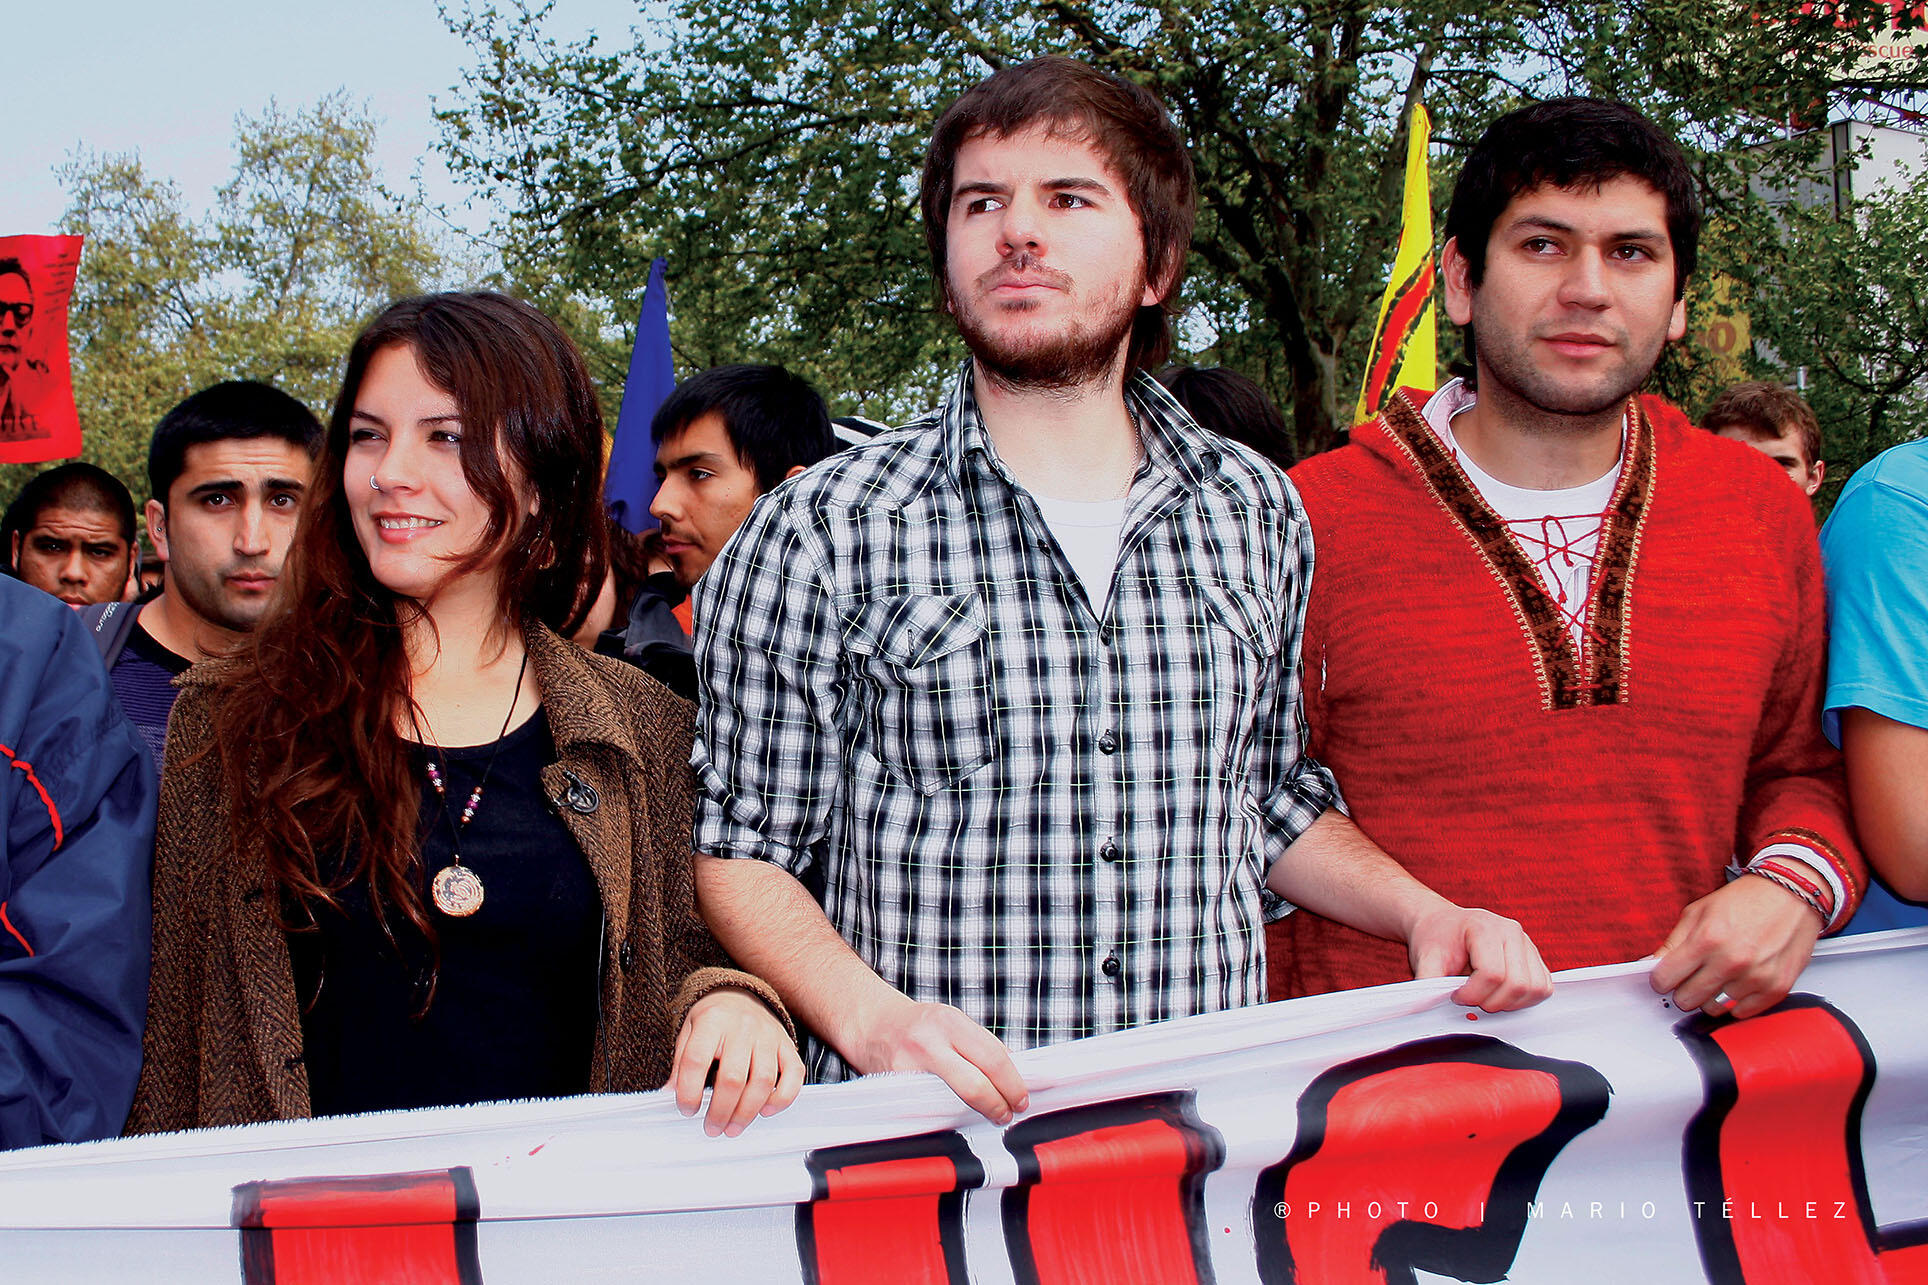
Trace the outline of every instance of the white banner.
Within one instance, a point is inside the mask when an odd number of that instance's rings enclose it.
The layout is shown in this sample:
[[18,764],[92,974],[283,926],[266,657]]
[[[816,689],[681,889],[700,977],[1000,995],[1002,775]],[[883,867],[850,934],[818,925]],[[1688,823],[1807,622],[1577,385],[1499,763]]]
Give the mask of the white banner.
[[1485,1016],[1450,1004],[1451,981],[1417,982],[1176,1022],[1021,1055],[1033,1110],[1002,1130],[969,1113],[932,1077],[895,1075],[808,1089],[791,1109],[734,1139],[710,1138],[662,1092],[274,1124],[26,1151],[0,1157],[0,1271],[8,1281],[376,1282],[956,1282],[1520,1282],[1926,1282],[1928,1261],[1928,929],[1826,943],[1784,1006],[1744,1023],[1681,1014],[1650,991],[1642,963],[1564,974],[1549,1002],[1527,1012]]

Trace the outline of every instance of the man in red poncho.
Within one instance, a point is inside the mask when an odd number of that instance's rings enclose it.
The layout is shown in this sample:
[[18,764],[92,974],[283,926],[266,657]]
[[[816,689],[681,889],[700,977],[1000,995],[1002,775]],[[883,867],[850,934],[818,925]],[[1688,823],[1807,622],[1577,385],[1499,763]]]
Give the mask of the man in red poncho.
[[[1441,264],[1448,313],[1464,330],[1475,374],[1430,394],[1406,389],[1346,447],[1295,468],[1317,549],[1304,648],[1309,751],[1332,769],[1357,824],[1416,877],[1450,898],[1517,918],[1556,970],[1660,955],[1652,983],[1682,1008],[1747,1017],[1781,1000],[1822,934],[1848,921],[1865,876],[1849,827],[1840,760],[1820,733],[1826,637],[1821,565],[1807,502],[1757,450],[1694,429],[1674,407],[1638,394],[1667,343],[1685,334],[1684,285],[1694,266],[1700,215],[1694,179],[1678,147],[1627,106],[1566,98],[1525,108],[1496,121],[1471,152],[1454,192]],[[1293,996],[1401,980],[1409,974],[1400,948],[1302,912],[1274,928],[1272,993]]]

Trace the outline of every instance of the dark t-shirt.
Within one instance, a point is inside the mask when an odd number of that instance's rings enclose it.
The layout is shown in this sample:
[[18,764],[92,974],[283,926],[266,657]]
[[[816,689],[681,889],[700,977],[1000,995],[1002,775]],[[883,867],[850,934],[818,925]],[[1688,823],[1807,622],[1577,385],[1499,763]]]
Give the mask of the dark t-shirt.
[[688,597],[671,572],[658,572],[644,580],[623,622],[599,635],[594,648],[597,653],[628,661],[692,703],[698,696],[692,642],[673,611]]
[[[471,916],[456,919],[433,909],[427,881],[451,861],[451,819],[426,779],[425,765],[434,750],[411,752],[421,785],[423,899],[439,939],[440,959],[430,999],[434,950],[403,917],[391,916],[399,950],[374,919],[363,883],[339,893],[340,909],[316,908],[317,930],[290,933],[313,1111],[325,1115],[581,1093],[586,1091],[597,1020],[603,911],[594,875],[564,825],[546,806],[538,773],[557,756],[545,714],[540,711],[504,739],[475,816],[462,832],[461,856],[485,887],[483,905]],[[447,749],[439,760],[449,793],[448,810],[457,819],[494,746]]]
[[173,679],[187,670],[192,662],[163,647],[137,621],[130,630],[126,644],[110,671],[110,681],[126,715],[135,726],[149,750],[157,770],[162,766],[168,717],[179,691],[172,685]]

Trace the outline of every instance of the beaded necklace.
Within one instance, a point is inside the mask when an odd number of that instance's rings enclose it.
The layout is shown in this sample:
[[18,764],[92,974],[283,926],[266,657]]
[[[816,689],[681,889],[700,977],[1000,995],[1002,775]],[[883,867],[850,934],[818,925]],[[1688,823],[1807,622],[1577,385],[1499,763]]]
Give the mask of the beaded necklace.
[[[438,910],[452,917],[466,917],[475,913],[483,903],[485,891],[482,881],[472,868],[463,863],[459,845],[463,830],[474,817],[517,706],[528,663],[528,652],[525,648],[510,706],[480,779],[471,791],[458,819],[451,809],[448,793],[439,764],[433,759],[427,761],[426,774],[451,828],[452,862],[436,873],[431,882],[431,899]],[[433,746],[438,756],[447,756],[427,726],[425,715],[418,717],[418,708],[411,700],[410,719],[419,739]]]

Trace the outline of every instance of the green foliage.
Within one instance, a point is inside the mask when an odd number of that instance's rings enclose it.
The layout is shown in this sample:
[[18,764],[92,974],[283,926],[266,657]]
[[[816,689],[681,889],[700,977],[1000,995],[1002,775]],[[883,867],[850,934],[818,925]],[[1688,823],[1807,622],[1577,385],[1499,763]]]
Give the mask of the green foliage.
[[[234,171],[205,217],[194,217],[175,183],[149,175],[138,156],[80,154],[60,171],[70,201],[60,230],[87,236],[70,311],[70,344],[85,457],[121,477],[139,501],[146,498],[145,463],[148,438],[161,415],[187,394],[222,379],[253,378],[274,383],[326,415],[353,335],[374,311],[396,297],[430,288],[462,270],[429,232],[422,208],[384,188],[372,160],[378,126],[366,111],[338,92],[301,111],[285,112],[272,104],[259,116],[237,118]],[[0,467],[0,495],[11,496],[38,466]]]
[[[650,258],[669,255],[678,368],[757,358],[801,368],[848,408],[891,420],[926,405],[962,352],[947,318],[936,308],[916,206],[917,174],[935,113],[992,67],[1046,52],[1067,52],[1150,85],[1171,108],[1194,147],[1202,198],[1180,347],[1254,375],[1284,404],[1305,453],[1328,446],[1350,411],[1395,240],[1408,104],[1427,102],[1444,157],[1433,190],[1442,213],[1457,153],[1498,113],[1528,98],[1587,91],[1631,100],[1689,143],[1701,163],[1709,199],[1742,239],[1708,246],[1709,267],[1720,268],[1765,227],[1738,168],[1802,163],[1802,145],[1780,141],[1781,121],[1825,99],[1852,35],[1825,19],[1795,17],[1765,33],[1743,5],[1683,0],[1542,5],[1535,0],[1430,0],[1389,8],[1350,0],[1222,5],[1196,0],[989,0],[961,9],[944,0],[683,0],[652,9],[628,48],[557,41],[544,30],[548,8],[518,1],[450,20],[474,54],[460,104],[444,113],[444,148],[454,168],[509,209],[498,232],[511,278],[542,301],[569,300],[603,373],[619,372]],[[1667,372],[1676,393],[1693,390],[1692,353]]]
[[1830,475],[1819,499],[1825,511],[1854,468],[1892,444],[1928,435],[1928,278],[1928,168],[1905,183],[1856,200],[1845,218],[1828,206],[1785,210],[1786,232],[1772,256],[1755,266],[1760,287],[1752,313],[1754,332],[1768,358],[1757,362],[1759,374],[1792,383],[1798,369],[1807,375],[1806,396],[1820,420]]
[[980,75],[937,59],[924,23],[847,21],[841,6],[762,0],[701,15],[678,11],[670,55],[651,57],[647,33],[637,50],[606,57],[589,44],[562,46],[541,34],[541,11],[476,17],[458,26],[483,64],[471,74],[468,106],[444,115],[452,167],[505,201],[514,210],[498,235],[510,281],[546,305],[566,298],[587,309],[596,324],[577,331],[600,378],[619,385],[650,260],[668,255],[677,366],[684,372],[749,357],[785,362],[884,418],[917,409],[960,355],[917,267],[924,255],[915,177],[935,109]]

